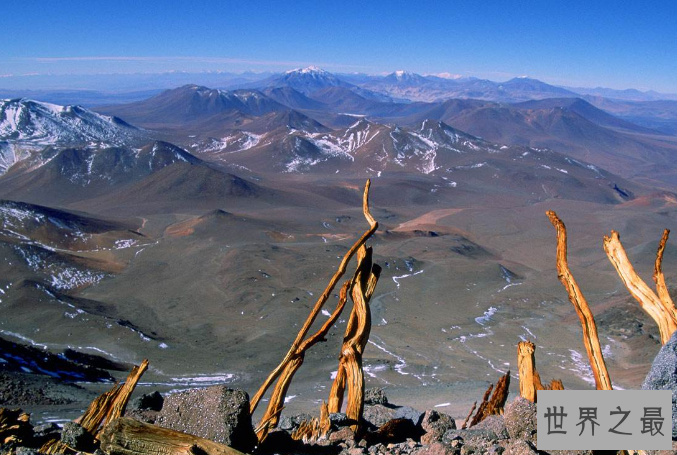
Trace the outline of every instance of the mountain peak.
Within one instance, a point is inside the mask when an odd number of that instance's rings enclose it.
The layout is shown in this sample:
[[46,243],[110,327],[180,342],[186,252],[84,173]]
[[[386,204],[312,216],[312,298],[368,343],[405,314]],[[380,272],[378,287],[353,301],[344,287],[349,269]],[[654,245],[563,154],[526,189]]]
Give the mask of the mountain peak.
[[330,73],[316,66],[312,65],[305,68],[299,68],[287,71],[285,74],[301,74],[322,75],[326,75]]

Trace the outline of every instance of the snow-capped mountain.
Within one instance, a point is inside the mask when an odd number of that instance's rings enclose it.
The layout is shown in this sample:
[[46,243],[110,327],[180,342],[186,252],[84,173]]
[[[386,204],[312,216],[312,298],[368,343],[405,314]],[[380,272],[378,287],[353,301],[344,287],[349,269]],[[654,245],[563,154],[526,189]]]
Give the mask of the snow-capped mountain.
[[550,196],[561,194],[584,200],[591,198],[596,200],[617,201],[632,198],[632,191],[617,188],[629,188],[627,183],[594,166],[546,149],[495,144],[455,129],[440,121],[424,120],[410,127],[379,124],[361,118],[348,128],[326,132],[314,132],[285,128],[261,134],[239,131],[220,140],[194,145],[194,151],[207,159],[259,172],[311,173],[328,175],[341,174],[379,177],[404,173],[412,175],[427,175],[442,182],[442,186],[453,187],[462,186],[465,191],[502,191],[501,186],[508,185],[527,195],[543,193],[545,187]]
[[405,85],[414,86],[422,84],[430,83],[431,81],[425,77],[418,74],[402,70],[398,70],[384,77],[383,80],[384,81],[401,85]]
[[339,87],[347,89],[367,99],[388,102],[393,100],[388,96],[362,88],[350,83],[323,69],[313,66],[291,70],[264,80],[258,83],[258,86],[265,87],[290,87],[299,92],[312,98],[312,94],[331,87]]
[[167,90],[149,99],[129,104],[106,106],[98,111],[124,118],[136,124],[144,126],[172,125],[203,122],[218,115],[231,115],[235,113],[246,116],[260,116],[275,111],[287,110],[288,108],[263,94],[257,90],[244,89],[231,91],[211,88],[197,85],[186,85],[175,89]]
[[137,204],[139,200],[170,201],[174,202],[194,198],[215,198],[230,195],[248,195],[256,192],[256,187],[194,156],[183,149],[167,142],[155,141],[141,148],[113,147],[99,149],[91,147],[75,148],[57,148],[49,147],[20,162],[0,178],[0,198],[26,201],[39,204],[53,205],[105,196],[118,205],[126,201]]
[[0,100],[0,174],[4,173],[10,166],[33,151],[49,146],[72,146],[92,143],[112,145],[127,144],[147,136],[145,132],[130,125],[118,118],[99,114],[78,106],[62,106],[25,99],[12,99],[10,100]]

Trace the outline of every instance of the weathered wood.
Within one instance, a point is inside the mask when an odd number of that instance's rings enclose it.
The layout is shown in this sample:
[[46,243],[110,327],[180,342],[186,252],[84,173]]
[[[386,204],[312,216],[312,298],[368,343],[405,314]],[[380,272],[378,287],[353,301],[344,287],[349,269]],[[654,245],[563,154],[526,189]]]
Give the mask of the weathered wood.
[[639,302],[640,306],[658,325],[662,344],[666,344],[677,328],[677,312],[668,291],[662,269],[662,263],[663,255],[670,231],[666,229],[659,245],[656,257],[653,278],[657,289],[658,295],[639,277],[631,263],[616,231],[611,231],[611,236],[604,236],[604,249],[609,259],[614,266],[625,286],[633,297]]
[[563,384],[561,380],[557,380],[553,379],[548,387],[548,390],[565,390]]
[[500,379],[497,383],[491,398],[486,408],[480,421],[485,419],[491,415],[498,415],[503,414],[505,404],[509,393],[510,379],[510,369]]
[[466,429],[469,422],[472,417],[477,405],[477,401],[475,401],[472,406],[469,413],[465,419],[461,427],[461,429]]
[[536,377],[537,373],[536,373],[534,353],[535,348],[534,344],[528,341],[518,343],[517,353],[518,355],[518,364],[519,382],[520,396],[532,402],[536,402],[536,391],[540,382],[540,377]]
[[141,422],[130,418],[121,417],[116,419],[106,426],[100,437],[102,450],[109,455],[188,455],[192,454],[213,455],[242,455],[242,452],[221,444],[203,438]]
[[25,441],[32,436],[32,427],[29,422],[30,418],[29,414],[20,409],[15,409],[11,410],[7,408],[0,408],[0,444],[8,444],[12,443],[19,444]]
[[308,420],[304,420],[295,431],[292,432],[291,437],[294,440],[301,440],[305,443],[314,443],[321,439],[326,437],[330,430],[331,426],[329,418],[329,413],[327,407],[327,403],[323,401],[320,407],[320,417]]
[[677,310],[671,297],[668,290],[662,268],[663,255],[666,247],[670,232],[670,229],[665,229],[657,251],[654,269],[653,279],[656,285],[658,295],[661,301],[668,312],[672,314],[677,321]]
[[[144,359],[140,365],[134,367],[123,384],[116,384],[108,391],[102,394],[92,401],[83,416],[75,420],[94,437],[98,438],[100,434],[110,422],[122,415],[131,396],[139,380],[147,369],[149,361]],[[57,439],[52,439],[44,443],[40,450],[41,453],[50,454],[60,454],[74,452],[74,451]]]
[[486,408],[488,404],[491,393],[494,387],[494,384],[490,384],[483,397],[482,401],[479,406],[475,415],[469,423],[468,428],[469,428],[477,424],[482,418],[484,414]]
[[520,391],[520,396],[532,402],[537,402],[537,390],[565,390],[561,380],[553,379],[549,385],[543,385],[539,374],[536,368],[535,353],[535,345],[529,341],[518,342],[518,364]]
[[554,211],[548,211],[547,215],[557,232],[557,263],[558,277],[568,293],[570,299],[579,317],[583,331],[583,340],[594,376],[597,390],[612,390],[612,385],[601,350],[595,321],[588,304],[569,268],[567,256],[567,236],[566,227]]
[[344,390],[348,389],[346,412],[347,417],[356,422],[351,428],[357,433],[360,428],[364,406],[364,377],[362,365],[362,355],[367,344],[371,328],[371,315],[369,307],[369,302],[376,286],[381,270],[379,266],[372,263],[372,249],[362,247],[357,256],[362,258],[353,281],[351,295],[353,302],[353,309],[346,328],[346,332],[339,359],[339,366],[336,377],[332,385],[328,402],[328,409],[330,413],[340,412],[342,405]]
[[369,211],[368,201],[370,184],[370,180],[367,180],[363,195],[363,213],[370,226],[345,254],[338,268],[325,289],[318,299],[310,314],[281,362],[269,375],[251,400],[250,407],[250,413],[253,414],[259,402],[265,393],[272,384],[285,369],[287,365],[298,352],[299,348],[311,327],[330,295],[336,285],[345,272],[348,264],[350,260],[357,251],[378,228],[378,224]]
[[296,352],[279,377],[277,381],[265,412],[256,430],[257,437],[260,442],[264,440],[269,430],[276,427],[284,402],[287,393],[292,380],[295,374],[302,365],[305,358],[305,352],[316,343],[320,341],[324,341],[326,335],[330,329],[338,319],[346,304],[348,291],[351,285],[351,280],[347,280],[341,288],[336,309],[327,320],[320,330],[301,344]]

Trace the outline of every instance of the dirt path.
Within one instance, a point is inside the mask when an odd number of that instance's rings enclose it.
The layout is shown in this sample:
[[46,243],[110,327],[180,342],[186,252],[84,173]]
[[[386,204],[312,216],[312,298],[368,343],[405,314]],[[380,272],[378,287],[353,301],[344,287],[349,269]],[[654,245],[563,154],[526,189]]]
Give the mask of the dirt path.
[[458,213],[464,210],[463,208],[450,208],[448,209],[443,209],[433,210],[422,215],[416,218],[400,224],[394,231],[403,231],[415,229],[422,225],[435,225],[439,219]]

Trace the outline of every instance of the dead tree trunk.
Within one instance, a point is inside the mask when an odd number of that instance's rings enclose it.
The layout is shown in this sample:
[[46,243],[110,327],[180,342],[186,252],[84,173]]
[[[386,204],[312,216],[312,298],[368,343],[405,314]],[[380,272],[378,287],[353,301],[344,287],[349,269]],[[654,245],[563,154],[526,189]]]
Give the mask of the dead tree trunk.
[[372,263],[372,249],[362,247],[358,255],[363,258],[354,278],[351,295],[354,305],[348,322],[339,360],[337,375],[332,385],[328,402],[328,409],[330,413],[340,412],[342,405],[345,389],[348,389],[346,412],[347,417],[357,423],[351,426],[356,433],[359,429],[364,406],[364,378],[362,364],[362,355],[367,344],[371,328],[371,315],[369,307],[369,301],[375,289],[381,270],[379,266]]
[[368,179],[365,186],[363,197],[363,213],[370,227],[355,243],[344,256],[337,270],[324,291],[317,301],[311,312],[286,355],[277,367],[271,372],[252,399],[250,406],[250,413],[253,413],[262,397],[273,382],[278,379],[266,411],[256,431],[260,443],[265,438],[270,428],[274,428],[277,424],[287,391],[294,375],[303,362],[306,351],[319,341],[324,341],[326,335],[332,326],[338,319],[344,307],[352,280],[344,283],[336,310],[317,333],[304,341],[304,339],[337,283],[346,271],[347,265],[352,257],[364,244],[378,228],[378,224],[369,211],[368,199],[370,184]]
[[462,428],[469,428],[476,425],[490,416],[503,414],[505,404],[509,392],[510,378],[510,370],[500,378],[495,387],[491,384],[485,393],[476,414],[470,419],[477,403],[475,401],[469,415],[465,420]]
[[545,386],[543,385],[539,374],[536,368],[535,357],[535,345],[528,341],[518,342],[518,366],[520,386],[520,396],[532,402],[537,402],[537,390],[564,390],[561,380],[552,380],[550,384]]
[[595,321],[588,304],[569,268],[567,256],[567,238],[566,227],[554,211],[548,211],[547,215],[557,232],[557,263],[558,277],[568,293],[570,299],[580,319],[583,330],[583,340],[593,372],[597,390],[612,390],[612,386],[602,353],[600,345]]
[[677,328],[677,312],[668,291],[662,269],[662,259],[670,231],[666,229],[660,242],[656,257],[653,279],[656,285],[657,294],[638,276],[631,263],[616,231],[611,231],[611,236],[604,236],[604,249],[609,259],[614,266],[625,286],[633,297],[638,301],[641,307],[658,325],[662,344],[666,344]]
[[141,422],[128,418],[118,418],[107,425],[101,435],[101,448],[107,455],[144,455],[151,454],[174,455],[242,455],[242,453],[232,448],[203,438]]

